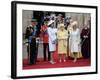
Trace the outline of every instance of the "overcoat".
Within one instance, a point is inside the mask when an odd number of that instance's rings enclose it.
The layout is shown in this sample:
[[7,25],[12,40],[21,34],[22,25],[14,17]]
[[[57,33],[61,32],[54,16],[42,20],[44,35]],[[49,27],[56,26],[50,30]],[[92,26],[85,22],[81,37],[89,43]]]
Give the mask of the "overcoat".
[[58,29],[54,28],[49,27],[47,30],[49,37],[49,51],[55,51],[56,49],[56,44],[57,34],[56,36],[57,32],[57,30]]
[[58,54],[67,54],[67,44],[68,46],[67,42],[68,36],[68,31],[66,30],[63,31],[59,30],[58,29],[57,34],[58,46]]

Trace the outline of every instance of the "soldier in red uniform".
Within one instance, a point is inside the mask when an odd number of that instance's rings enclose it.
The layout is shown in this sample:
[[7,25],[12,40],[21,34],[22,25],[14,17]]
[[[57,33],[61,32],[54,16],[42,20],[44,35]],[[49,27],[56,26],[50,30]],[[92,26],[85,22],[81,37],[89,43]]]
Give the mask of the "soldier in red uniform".
[[[47,23],[48,25],[47,21],[44,21],[44,23],[41,27],[41,33],[43,40],[43,51],[44,61],[46,61],[46,52],[49,52],[48,53],[48,61],[50,61],[50,55],[48,42],[48,36],[47,29],[48,27]],[[46,50],[47,50],[48,51],[46,51]]]

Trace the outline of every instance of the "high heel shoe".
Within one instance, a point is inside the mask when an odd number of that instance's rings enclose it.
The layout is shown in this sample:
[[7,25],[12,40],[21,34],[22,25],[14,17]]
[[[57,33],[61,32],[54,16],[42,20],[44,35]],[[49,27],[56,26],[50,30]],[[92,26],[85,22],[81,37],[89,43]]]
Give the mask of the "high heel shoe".
[[74,61],[74,64],[77,60],[78,59],[74,59],[73,63]]
[[66,62],[65,58],[64,61],[65,62]]
[[61,63],[62,61],[60,58],[59,62]]

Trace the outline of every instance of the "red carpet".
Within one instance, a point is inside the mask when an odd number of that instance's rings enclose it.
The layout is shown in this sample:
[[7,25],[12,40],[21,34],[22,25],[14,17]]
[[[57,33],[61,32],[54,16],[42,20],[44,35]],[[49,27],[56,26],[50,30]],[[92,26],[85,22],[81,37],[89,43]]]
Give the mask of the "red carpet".
[[76,63],[74,63],[72,59],[67,59],[66,62],[64,62],[60,63],[57,58],[59,58],[56,56],[58,56],[55,52],[54,59],[56,63],[55,64],[51,64],[47,61],[43,61],[42,57],[41,59],[37,59],[40,61],[38,62],[34,65],[28,65],[28,60],[26,59],[23,60],[23,69],[35,69],[48,68],[56,68],[69,67],[77,67],[88,66],[92,65],[90,63],[90,59],[78,59]]

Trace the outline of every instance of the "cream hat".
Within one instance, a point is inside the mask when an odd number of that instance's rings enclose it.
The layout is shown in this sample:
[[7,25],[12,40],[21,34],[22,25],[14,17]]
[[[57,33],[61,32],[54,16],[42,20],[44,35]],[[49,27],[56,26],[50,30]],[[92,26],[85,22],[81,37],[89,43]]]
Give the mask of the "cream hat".
[[72,24],[72,26],[77,25],[79,23],[77,21],[73,21]]

